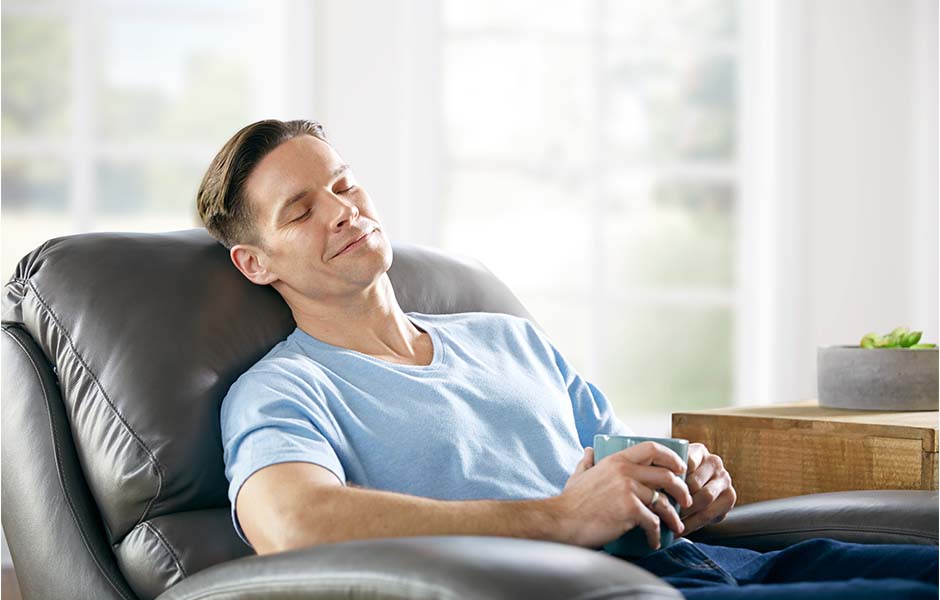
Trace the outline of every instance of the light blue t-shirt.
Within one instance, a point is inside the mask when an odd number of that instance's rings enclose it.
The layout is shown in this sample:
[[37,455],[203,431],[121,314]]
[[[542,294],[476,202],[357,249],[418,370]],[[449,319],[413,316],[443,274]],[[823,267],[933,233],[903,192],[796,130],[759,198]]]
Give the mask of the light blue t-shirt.
[[279,462],[312,462],[331,470],[342,483],[442,500],[496,499],[515,500],[543,498],[559,494],[588,446],[592,446],[594,434],[634,434],[615,415],[605,395],[578,374],[542,332],[527,319],[499,313],[475,312],[439,315],[408,312],[409,320],[432,337],[433,359],[429,366],[399,365],[321,341],[298,328],[237,379],[222,402],[221,427],[233,522],[239,535],[247,542],[234,510],[236,495],[247,478],[259,469]]

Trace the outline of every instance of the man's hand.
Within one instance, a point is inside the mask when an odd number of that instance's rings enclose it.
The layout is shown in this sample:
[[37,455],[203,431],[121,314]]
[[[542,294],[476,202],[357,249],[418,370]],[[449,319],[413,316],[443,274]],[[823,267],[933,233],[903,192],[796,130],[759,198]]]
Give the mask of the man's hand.
[[691,506],[693,500],[681,476],[687,467],[675,452],[658,443],[647,441],[607,456],[595,465],[593,447],[586,448],[584,456],[567,482],[561,494],[546,500],[557,527],[558,541],[595,549],[615,539],[637,526],[644,528],[650,549],[659,549],[661,527],[667,527],[675,533],[681,532],[683,526],[678,513],[665,498],[654,505],[650,505],[654,490],[663,489],[683,507]]
[[718,455],[710,453],[704,444],[698,443],[689,444],[686,482],[693,501],[691,506],[679,511],[685,527],[680,535],[685,536],[709,524],[720,522],[733,507],[737,498],[730,475],[723,465],[722,459]]

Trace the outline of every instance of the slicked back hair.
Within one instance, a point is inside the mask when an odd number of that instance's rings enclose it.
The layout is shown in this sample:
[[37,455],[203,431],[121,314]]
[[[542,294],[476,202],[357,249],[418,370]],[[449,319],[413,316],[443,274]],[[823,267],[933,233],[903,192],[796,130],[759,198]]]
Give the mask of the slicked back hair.
[[329,144],[320,122],[305,120],[282,121],[274,119],[267,119],[247,125],[229,139],[215,157],[204,175],[197,194],[197,211],[208,232],[225,247],[229,249],[238,244],[251,244],[264,248],[245,189],[245,183],[252,171],[263,158],[282,143],[300,135],[311,135]]

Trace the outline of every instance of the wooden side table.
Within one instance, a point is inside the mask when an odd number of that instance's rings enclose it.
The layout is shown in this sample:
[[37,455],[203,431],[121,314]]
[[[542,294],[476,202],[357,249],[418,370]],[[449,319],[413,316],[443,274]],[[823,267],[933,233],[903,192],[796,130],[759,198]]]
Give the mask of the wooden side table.
[[816,400],[796,403],[754,407],[734,407],[672,414],[672,436],[702,443],[721,457],[732,478],[738,497],[737,504],[821,492],[878,489],[938,490],[938,412],[874,412],[820,408]]

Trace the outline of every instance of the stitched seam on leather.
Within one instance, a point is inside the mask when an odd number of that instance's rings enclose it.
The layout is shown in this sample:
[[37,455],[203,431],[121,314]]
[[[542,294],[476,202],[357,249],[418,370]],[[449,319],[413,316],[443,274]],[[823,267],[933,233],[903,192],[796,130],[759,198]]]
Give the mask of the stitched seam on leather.
[[667,587],[657,586],[646,584],[623,584],[604,588],[597,590],[593,590],[574,597],[570,600],[603,600],[606,598],[627,598],[636,596],[647,597],[654,594],[667,598],[676,598],[677,590],[671,586]]
[[[304,589],[314,593],[330,591],[334,586],[338,591],[349,592],[349,585],[371,584],[384,593],[389,587],[397,587],[404,594],[411,592],[418,588],[423,592],[434,593],[440,597],[457,599],[461,597],[446,588],[435,585],[410,581],[406,584],[402,584],[400,579],[393,579],[353,574],[343,577],[333,575],[319,576],[312,574],[305,576],[273,579],[259,578],[246,582],[223,585],[207,590],[197,590],[192,596],[183,596],[189,600],[204,600],[219,595],[226,595],[232,592],[243,591],[283,589],[294,586],[300,583],[318,585],[326,589]],[[401,598],[410,598],[414,596],[402,594]]]
[[188,575],[175,551],[160,531],[149,522],[145,522],[141,524],[153,533],[157,537],[159,542],[163,545],[165,549],[171,557],[176,567],[183,578],[187,577]]
[[38,367],[31,353],[14,333],[10,331],[11,327],[2,329],[21,349],[29,361],[36,375],[42,391],[53,440],[54,455],[58,479],[71,515],[78,525],[79,533],[83,544],[96,566],[109,584],[123,599],[132,600],[129,596],[112,581],[111,576],[103,567],[88,541],[85,529],[87,525],[80,517],[74,504],[63,474],[64,469],[61,463],[61,450],[57,433],[57,429],[52,415],[51,402]]
[[708,539],[720,539],[741,538],[758,537],[767,535],[771,535],[818,532],[823,531],[866,532],[869,533],[890,533],[898,535],[904,535],[926,539],[937,540],[937,536],[927,535],[914,530],[906,530],[899,528],[869,527],[864,526],[842,527],[837,527],[830,526],[826,527],[807,528],[780,530],[774,530],[758,531],[738,534],[716,535],[709,536]]
[[164,468],[157,458],[123,417],[114,405],[103,388],[94,372],[88,367],[86,362],[77,350],[67,330],[54,312],[38,291],[32,281],[28,279],[26,283],[28,287],[34,294],[42,306],[46,310],[68,342],[68,347],[95,384],[114,414],[129,432],[140,447],[146,452],[157,472],[158,480],[158,487],[156,492],[145,507],[143,512],[134,527],[138,526],[146,519],[153,504],[162,492],[164,475]]

